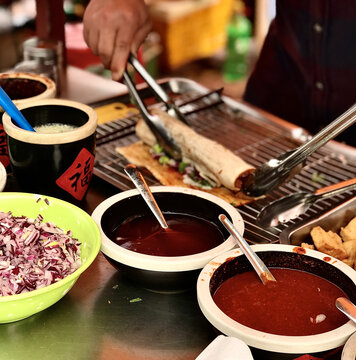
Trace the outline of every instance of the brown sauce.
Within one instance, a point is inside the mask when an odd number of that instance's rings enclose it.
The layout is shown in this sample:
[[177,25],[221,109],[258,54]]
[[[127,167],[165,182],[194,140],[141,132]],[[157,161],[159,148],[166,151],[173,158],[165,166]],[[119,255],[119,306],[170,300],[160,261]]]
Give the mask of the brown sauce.
[[213,296],[215,303],[226,315],[244,325],[257,330],[273,334],[291,336],[303,336],[323,333],[338,328],[349,320],[335,306],[335,301],[338,296],[348,297],[340,288],[327,280],[313,274],[297,270],[276,268],[271,271],[278,282],[269,282],[266,286],[261,283],[254,271],[250,271],[236,275],[223,282]]
[[216,225],[201,218],[184,214],[177,214],[169,213],[164,215],[169,228],[165,230],[161,228],[158,222],[153,216],[149,215],[142,216],[128,221],[118,227],[111,238],[115,242],[119,245],[129,250],[144,254],[159,256],[181,256],[190,255],[203,252],[211,249],[221,244],[224,240],[223,235]]

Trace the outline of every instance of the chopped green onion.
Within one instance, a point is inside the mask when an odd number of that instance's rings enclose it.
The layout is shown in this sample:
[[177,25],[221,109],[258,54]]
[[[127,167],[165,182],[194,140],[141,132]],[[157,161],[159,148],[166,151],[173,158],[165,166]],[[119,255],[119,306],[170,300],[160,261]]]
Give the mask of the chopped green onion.
[[185,162],[180,162],[178,166],[178,169],[180,173],[184,173],[184,172],[186,168],[189,164]]
[[157,154],[159,154],[163,152],[163,149],[161,145],[157,143],[158,144],[155,144],[152,148],[153,151]]
[[204,178],[201,182],[201,183],[203,186],[207,186],[212,187],[212,186],[209,181],[208,181],[205,179]]
[[320,174],[316,172],[315,171],[312,175],[311,179],[313,182],[322,183],[322,182],[324,179],[324,175],[322,174]]
[[164,164],[168,164],[170,162],[170,158],[167,156],[161,156],[158,161],[160,162],[158,163]]
[[138,297],[139,298],[135,298],[128,301],[131,303],[133,303],[142,301],[142,299]]

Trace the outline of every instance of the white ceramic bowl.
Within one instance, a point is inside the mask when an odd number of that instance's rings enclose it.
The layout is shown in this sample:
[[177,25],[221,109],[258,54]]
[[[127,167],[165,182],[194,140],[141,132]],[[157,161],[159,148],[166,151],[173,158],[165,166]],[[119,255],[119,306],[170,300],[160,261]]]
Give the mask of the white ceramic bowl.
[[0,192],[4,190],[7,180],[7,173],[5,168],[3,164],[0,161]]
[[347,341],[343,349],[342,354],[341,360],[355,360],[356,358],[356,331]]
[[101,250],[111,263],[121,270],[125,270],[129,277],[149,289],[160,291],[174,291],[189,284],[189,276],[193,272],[195,276],[193,285],[201,269],[214,257],[234,247],[235,243],[234,239],[230,236],[219,222],[218,215],[223,213],[230,219],[241,234],[245,231],[242,217],[235,208],[225,201],[215,196],[202,191],[186,188],[163,186],[155,186],[151,189],[163,213],[167,211],[194,215],[212,221],[220,228],[226,239],[222,244],[210,250],[193,255],[170,257],[146,255],[126,249],[118,245],[110,239],[108,233],[128,218],[132,216],[148,214],[150,211],[139,193],[136,189],[123,192],[109,198],[100,204],[94,211],[92,215],[101,232],[102,239]]
[[[213,326],[225,335],[237,337],[244,341],[253,348],[265,351],[264,359],[270,358],[273,359],[278,358],[278,354],[292,354],[294,358],[296,354],[317,353],[336,348],[344,344],[348,338],[356,329],[355,325],[351,320],[338,328],[326,333],[306,336],[284,336],[271,334],[255,330],[239,323],[229,317],[217,307],[212,297],[211,291],[216,291],[211,287],[215,280],[214,274],[226,261],[243,255],[239,248],[223,254],[215,258],[204,267],[199,276],[197,283],[197,295],[200,308],[204,315]],[[340,274],[344,277],[352,288],[351,294],[347,293],[350,297],[356,297],[356,272],[350,267],[335,258],[327,257],[322,253],[314,250],[304,249],[290,245],[268,244],[263,245],[253,245],[252,247],[265,262],[268,267],[269,262],[263,259],[263,254],[265,254],[273,252],[272,257],[277,261],[282,258],[284,254],[289,253],[298,263],[302,263],[305,267],[305,271],[310,271],[311,265],[311,260],[316,259],[321,260],[320,266],[325,266],[326,270],[331,270]],[[289,262],[292,268],[294,260]],[[234,275],[230,273],[229,277]]]

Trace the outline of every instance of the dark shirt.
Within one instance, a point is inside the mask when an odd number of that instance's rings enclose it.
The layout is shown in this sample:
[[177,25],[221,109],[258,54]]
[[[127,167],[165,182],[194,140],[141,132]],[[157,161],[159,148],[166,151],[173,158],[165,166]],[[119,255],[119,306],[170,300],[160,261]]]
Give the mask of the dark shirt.
[[[302,127],[314,134],[338,117],[356,102],[356,0],[276,0],[276,16],[271,25],[259,58],[247,84],[244,96],[245,100],[284,119]],[[335,140],[343,141],[352,146],[356,146],[356,125],[352,125]]]

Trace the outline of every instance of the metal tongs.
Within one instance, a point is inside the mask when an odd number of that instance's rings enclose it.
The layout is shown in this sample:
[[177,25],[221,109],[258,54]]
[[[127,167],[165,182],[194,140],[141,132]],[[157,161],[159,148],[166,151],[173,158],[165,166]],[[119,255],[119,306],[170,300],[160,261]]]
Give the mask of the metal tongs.
[[[131,96],[136,104],[144,120],[156,138],[158,142],[168,154],[177,160],[181,160],[181,149],[176,143],[168,130],[159,117],[150,113],[140,96],[133,81],[127,71],[124,71],[123,77],[128,88]],[[165,106],[168,114],[188,124],[188,122],[180,111],[163,89],[152,77],[133,54],[129,54],[128,61],[146,82],[155,95]]]
[[299,147],[282,154],[278,157],[270,160],[258,168],[252,176],[247,180],[243,191],[250,196],[262,196],[269,192],[282,183],[286,181],[299,172],[304,165],[306,158],[326,143],[344,131],[356,121],[356,103],[345,112],[305,143]]

